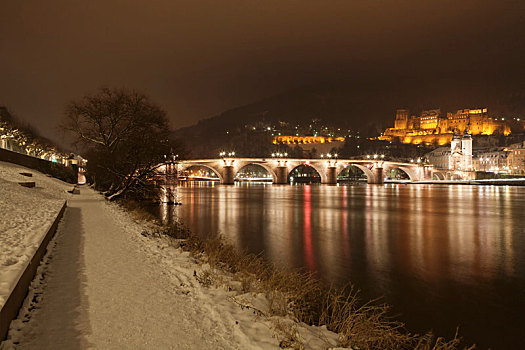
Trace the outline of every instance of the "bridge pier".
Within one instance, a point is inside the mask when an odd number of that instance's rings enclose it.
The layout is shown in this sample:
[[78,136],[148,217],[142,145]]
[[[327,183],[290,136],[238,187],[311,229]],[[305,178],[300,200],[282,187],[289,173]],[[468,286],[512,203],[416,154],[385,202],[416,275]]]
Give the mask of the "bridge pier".
[[430,166],[425,165],[424,167],[423,165],[423,178],[420,180],[427,180],[425,181],[432,180],[433,180],[433,168]]
[[278,166],[275,171],[276,177],[274,184],[287,184],[288,182],[288,170],[286,166]]
[[378,167],[374,167],[376,168],[371,169],[373,176],[373,178],[368,178],[368,184],[382,184],[384,183],[383,168]]
[[337,184],[337,174],[336,167],[330,166],[328,167],[327,167],[325,184]]
[[222,182],[220,183],[227,185],[233,185],[234,183],[235,174],[234,167],[230,165],[228,165],[223,167],[223,175]]

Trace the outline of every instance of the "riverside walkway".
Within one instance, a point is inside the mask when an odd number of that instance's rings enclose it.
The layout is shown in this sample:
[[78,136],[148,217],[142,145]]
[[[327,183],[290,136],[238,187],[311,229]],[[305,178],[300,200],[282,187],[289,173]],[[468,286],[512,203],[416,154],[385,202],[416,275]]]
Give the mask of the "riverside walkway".
[[102,196],[88,188],[81,188],[80,195],[74,195],[68,201],[68,208],[34,281],[28,298],[17,320],[13,321],[7,340],[0,345],[0,349],[84,349],[89,348],[112,349],[207,349],[276,348],[279,344],[266,324],[251,322],[252,313],[243,312],[228,299],[225,291],[209,290],[200,286],[193,276],[195,265],[188,255],[159,240],[143,237],[140,233],[144,228],[144,223],[137,223],[117,206],[104,200]]

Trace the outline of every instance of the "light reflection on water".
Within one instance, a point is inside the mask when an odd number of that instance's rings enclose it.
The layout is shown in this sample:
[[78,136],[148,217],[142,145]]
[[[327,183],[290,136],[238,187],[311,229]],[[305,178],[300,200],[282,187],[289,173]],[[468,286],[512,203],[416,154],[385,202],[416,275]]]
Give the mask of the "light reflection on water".
[[263,184],[245,184],[226,186],[210,183],[190,183],[184,186],[169,189],[183,206],[160,205],[158,216],[168,223],[178,216],[196,233],[202,236],[219,233],[235,245],[256,253],[262,252],[267,259],[291,267],[300,267],[315,271],[327,282],[341,284],[351,281],[362,290],[363,297],[369,299],[383,296],[412,330],[421,331],[432,329],[450,338],[459,324],[462,333],[470,342],[477,342],[484,347],[505,348],[520,346],[525,322],[523,316],[525,306],[525,188],[488,186],[386,185],[329,186],[325,185],[294,186]]

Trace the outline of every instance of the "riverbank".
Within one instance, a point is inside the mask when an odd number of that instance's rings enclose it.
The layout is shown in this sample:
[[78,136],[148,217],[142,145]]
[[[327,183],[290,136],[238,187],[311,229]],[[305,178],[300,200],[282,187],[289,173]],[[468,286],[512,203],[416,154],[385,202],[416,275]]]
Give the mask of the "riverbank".
[[316,349],[337,347],[337,336],[323,327],[312,327],[302,324],[290,325],[288,318],[266,317],[257,311],[265,308],[263,298],[209,285],[205,282],[209,265],[198,263],[195,257],[177,247],[170,237],[154,237],[145,233],[152,229],[151,223],[135,219],[113,203],[108,203],[102,196],[87,188],[81,188],[81,194],[71,198],[63,220],[35,279],[18,319],[13,322],[7,340],[1,344],[1,349],[28,349],[85,348],[90,347],[110,349],[133,348],[182,349],[217,348],[234,349],[274,349],[286,344],[293,337],[301,340],[306,348]]
[[385,180],[385,183],[398,184],[424,184],[447,185],[484,185],[507,186],[525,186],[525,178],[517,178],[515,179],[490,179],[468,180],[441,180],[421,181],[399,180]]
[[[69,196],[69,205],[32,284],[18,318],[12,322],[7,340],[0,344],[1,349],[19,349],[94,348],[117,349],[123,348],[194,349],[201,348],[254,349],[294,348],[301,349],[327,349],[336,347],[450,349],[457,348],[457,339],[447,342],[427,336],[412,336],[401,325],[390,320],[385,306],[360,303],[354,293],[323,289],[311,275],[296,271],[284,271],[266,263],[259,257],[241,253],[217,238],[203,241],[192,235],[181,225],[165,227],[153,223],[145,212],[125,210],[87,187],[82,187],[79,195],[71,196],[64,191],[70,187],[51,178],[41,178],[50,182],[50,187],[61,196]],[[21,213],[30,207],[15,199],[7,203]],[[38,203],[30,192],[26,202]],[[52,209],[44,203],[37,207],[44,211]],[[12,193],[26,193],[15,186]],[[25,237],[25,232],[19,232],[18,236]]]
[[[167,238],[172,240],[172,244],[190,253],[197,263],[205,268],[200,273],[194,272],[194,276],[204,287],[224,289],[236,292],[233,297],[236,303],[242,308],[246,307],[267,320],[273,319],[279,330],[286,338],[279,344],[301,349],[306,345],[298,330],[307,325],[330,331],[337,337],[337,346],[343,348],[368,349],[396,349],[403,348],[426,349],[460,349],[460,340],[457,336],[450,340],[434,336],[430,333],[423,335],[412,334],[407,331],[402,323],[392,320],[389,306],[375,302],[366,302],[360,299],[357,291],[351,286],[339,289],[328,288],[314,275],[298,270],[286,270],[269,263],[260,256],[243,252],[228,244],[219,236],[212,236],[202,239],[191,233],[180,221],[167,226],[156,225],[141,234],[158,239]],[[155,217],[141,209],[140,205],[133,202],[124,202],[125,206],[139,218],[154,220]],[[327,337],[320,334],[321,339]],[[281,325],[287,325],[284,330]]]
[[183,205],[148,205],[148,210],[160,220],[169,223],[179,218],[196,234],[203,238],[220,233],[226,241],[239,249],[262,255],[268,261],[290,269],[298,268],[314,272],[328,285],[343,286],[351,280],[360,290],[363,301],[379,298],[393,307],[392,313],[412,331],[422,334],[431,329],[438,335],[451,339],[458,325],[465,344],[477,344],[481,348],[505,349],[519,346],[524,324],[520,317],[525,305],[522,292],[525,285],[523,274],[525,223],[523,219],[525,187],[513,186],[366,185],[342,186],[311,185],[293,186],[279,186],[259,184],[240,184],[233,186],[220,186],[202,182],[183,185],[171,189],[174,198]]

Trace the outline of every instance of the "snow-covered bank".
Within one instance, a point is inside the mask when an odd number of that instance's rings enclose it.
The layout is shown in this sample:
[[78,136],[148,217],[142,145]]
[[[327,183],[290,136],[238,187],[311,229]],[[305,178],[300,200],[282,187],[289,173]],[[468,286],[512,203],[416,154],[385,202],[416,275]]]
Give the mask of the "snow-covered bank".
[[[351,300],[354,296],[328,293],[288,274],[278,275],[272,270],[251,269],[252,263],[240,255],[233,259],[235,250],[220,243],[213,245],[213,240],[199,241],[194,235],[183,241],[185,249],[192,248],[190,253],[180,248],[181,241],[168,236],[164,229],[138,218],[87,187],[82,187],[79,194],[68,198],[68,206],[56,235],[32,285],[17,320],[13,321],[6,341],[0,344],[0,349],[78,349],[91,348],[114,349],[274,349],[281,347],[303,349],[330,349],[342,345],[358,348],[412,348],[454,349],[457,343],[406,334],[400,325],[385,318],[386,309],[369,305],[360,307]],[[310,311],[318,314],[317,321],[300,316],[293,310]],[[328,331],[326,326],[316,327],[305,325],[301,320],[310,324],[326,325],[340,334]],[[223,266],[237,266],[231,270]],[[296,295],[308,295],[302,299]]]
[[[4,304],[11,291],[37,249],[69,195],[66,190],[71,189],[72,185],[50,177],[37,171],[13,164],[0,161],[0,294],[0,309]],[[36,187],[32,188],[22,187],[17,183],[31,181],[36,182]],[[32,173],[32,177],[23,176],[20,172]]]
[[265,297],[258,295],[244,295],[235,290],[203,286],[194,275],[202,276],[207,268],[198,264],[190,254],[175,246],[169,238],[153,238],[142,235],[146,224],[135,220],[115,204],[106,202],[102,196],[87,188],[81,188],[81,194],[72,197],[46,260],[48,264],[42,265],[19,319],[13,322],[8,338],[0,347],[4,349],[18,348],[23,349],[90,348],[121,349],[125,348],[146,349],[275,349],[292,334],[310,349],[323,349],[335,347],[338,336],[322,327],[310,327],[303,324],[293,324],[285,318],[267,317],[256,311],[264,307]]

